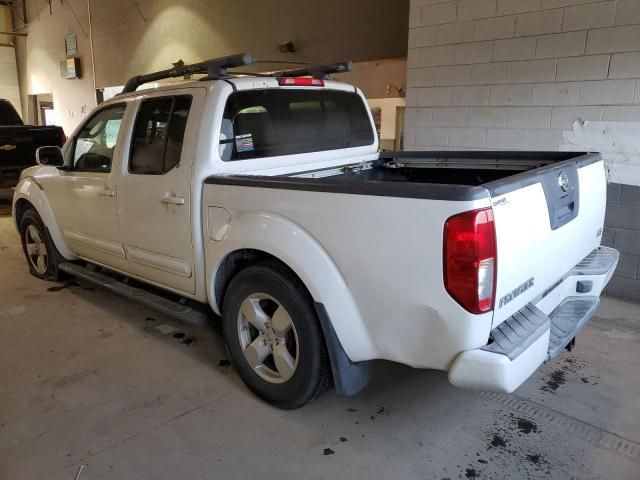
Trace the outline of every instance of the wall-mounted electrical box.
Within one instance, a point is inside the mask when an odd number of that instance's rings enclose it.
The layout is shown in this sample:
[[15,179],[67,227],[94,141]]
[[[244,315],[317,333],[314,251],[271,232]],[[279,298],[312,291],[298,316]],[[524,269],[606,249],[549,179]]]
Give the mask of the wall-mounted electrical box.
[[67,58],[67,59],[60,62],[60,70],[62,78],[67,79],[77,79],[81,78],[80,59],[77,57]]

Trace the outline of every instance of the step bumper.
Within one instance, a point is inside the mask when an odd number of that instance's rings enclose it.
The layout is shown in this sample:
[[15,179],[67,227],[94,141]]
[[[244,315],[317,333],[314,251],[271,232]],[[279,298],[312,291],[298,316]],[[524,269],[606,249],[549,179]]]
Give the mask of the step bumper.
[[569,344],[597,310],[599,303],[599,296],[613,274],[620,254],[612,248],[601,247],[595,250],[545,293],[491,331],[489,343],[481,348],[463,352],[456,357],[449,372],[449,379],[452,384],[461,388],[508,393],[513,392],[546,361],[552,360]]

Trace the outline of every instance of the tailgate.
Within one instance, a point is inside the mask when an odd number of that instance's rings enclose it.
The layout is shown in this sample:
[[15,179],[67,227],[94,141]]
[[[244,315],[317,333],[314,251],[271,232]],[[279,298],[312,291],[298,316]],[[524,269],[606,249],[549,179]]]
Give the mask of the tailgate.
[[600,245],[604,222],[606,201],[606,176],[603,162],[600,154],[588,154],[566,161],[546,166],[485,185],[491,193],[494,214],[497,244],[497,277],[493,326],[497,326],[518,310],[552,287],[579,262]]

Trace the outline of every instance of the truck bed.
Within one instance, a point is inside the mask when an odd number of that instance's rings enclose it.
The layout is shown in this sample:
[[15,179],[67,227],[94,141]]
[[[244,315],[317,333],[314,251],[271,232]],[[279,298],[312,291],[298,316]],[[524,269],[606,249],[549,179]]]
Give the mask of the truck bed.
[[[349,182],[401,182],[423,184],[482,186],[516,176],[520,179],[528,175],[523,173],[561,162],[580,159],[586,160],[595,158],[586,153],[574,152],[450,152],[386,152],[368,169],[358,169],[354,167],[352,172],[347,169],[339,174],[328,174],[333,180]],[[311,173],[295,176],[317,178],[322,176],[322,172],[309,172]]]
[[211,177],[206,183],[237,185],[380,196],[448,200],[475,200],[510,191],[540,181],[545,172],[562,162],[576,163],[581,166],[600,160],[600,155],[581,152],[483,152],[432,151],[428,152],[386,152],[375,161],[335,168],[312,170],[281,176],[233,175]]

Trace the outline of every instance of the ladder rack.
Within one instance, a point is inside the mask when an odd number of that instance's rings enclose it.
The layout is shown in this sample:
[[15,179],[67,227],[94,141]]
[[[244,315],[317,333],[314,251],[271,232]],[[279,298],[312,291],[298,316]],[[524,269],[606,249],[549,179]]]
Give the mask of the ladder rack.
[[143,75],[132,77],[126,84],[122,93],[129,93],[135,91],[140,85],[164,79],[180,77],[187,75],[198,74],[206,74],[205,80],[221,79],[230,77],[227,69],[249,65],[253,62],[252,57],[246,53],[242,54],[232,55],[219,58],[211,59],[195,64],[185,65]]
[[[246,53],[206,60],[195,64],[177,66],[170,69],[132,77],[128,80],[121,94],[133,92],[140,86],[147,83],[170,78],[182,77],[187,75],[200,74],[207,74],[202,80],[211,80],[229,78],[233,76],[228,70],[232,68],[242,67],[254,63],[251,56]],[[330,74],[352,72],[353,66],[351,61],[324,65],[312,65],[294,69],[278,71],[266,74],[254,74],[279,78],[288,77],[299,77],[310,76],[315,79],[330,79]],[[254,62],[258,63],[273,63],[271,62]]]
[[323,79],[325,80],[330,79],[330,75],[336,73],[345,73],[353,71],[353,64],[350,62],[341,62],[333,64],[323,65],[315,65],[303,67],[295,69],[273,72],[271,76],[278,77],[295,77],[310,76],[315,79]]

